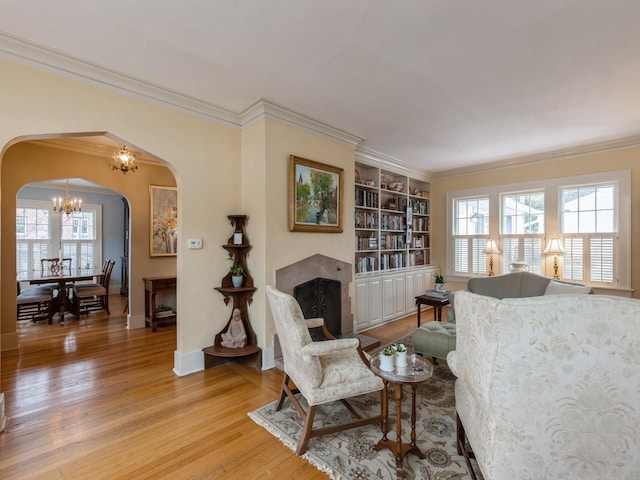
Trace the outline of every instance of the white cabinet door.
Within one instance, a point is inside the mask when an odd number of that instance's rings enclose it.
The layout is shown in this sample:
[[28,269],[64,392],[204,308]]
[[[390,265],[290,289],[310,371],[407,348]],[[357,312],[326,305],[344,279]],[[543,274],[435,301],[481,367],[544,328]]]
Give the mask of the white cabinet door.
[[369,313],[370,325],[376,325],[382,323],[382,282],[380,277],[375,277],[370,279],[369,284]]
[[403,273],[394,277],[395,291],[395,313],[394,317],[397,318],[406,315],[406,304],[405,300],[406,296],[406,274]]
[[365,329],[380,323],[382,319],[381,310],[382,301],[381,282],[381,277],[368,277],[356,279],[355,285],[356,305],[356,325],[359,332]]
[[391,276],[387,276],[382,278],[382,293],[383,321],[385,322],[390,320],[394,318],[395,302],[395,297],[394,278]]
[[355,315],[356,319],[356,324],[358,331],[360,331],[369,325],[369,278],[363,279],[356,279],[355,286],[356,304],[356,311]]
[[416,312],[415,298],[416,296],[425,294],[427,289],[426,285],[428,285],[428,278],[433,275],[430,269],[422,268],[411,271],[406,273],[406,312],[407,314]]
[[425,279],[424,290],[432,290],[434,287],[435,281],[434,277],[435,273],[439,271],[439,267],[431,267],[426,269],[425,270]]
[[416,284],[422,275],[420,270],[415,270],[406,273],[405,280],[406,285],[405,304],[406,313],[408,314],[416,311],[415,304],[415,297],[417,289]]
[[405,273],[384,276],[382,280],[383,301],[383,322],[386,322],[404,315],[406,311],[405,304],[406,287],[405,282]]

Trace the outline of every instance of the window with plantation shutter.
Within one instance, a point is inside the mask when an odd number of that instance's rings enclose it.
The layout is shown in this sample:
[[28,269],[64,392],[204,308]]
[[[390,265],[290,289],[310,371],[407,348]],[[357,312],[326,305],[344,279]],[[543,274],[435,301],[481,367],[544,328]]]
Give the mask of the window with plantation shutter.
[[17,206],[16,211],[16,274],[26,273],[40,268],[40,258],[46,258],[50,256],[51,233],[50,216],[50,212],[48,206],[44,208],[43,202],[36,202],[42,205]]
[[40,259],[58,257],[60,248],[64,257],[72,259],[72,268],[85,267],[100,267],[102,263],[101,205],[84,204],[82,212],[74,212],[69,215],[52,214],[50,202],[33,200],[19,199],[16,211],[16,274],[40,270]]
[[503,273],[509,273],[509,264],[515,262],[526,262],[529,266],[529,270],[542,275],[542,258],[545,228],[545,194],[543,190],[535,190],[522,192],[506,193],[501,194],[501,237],[503,260]]
[[561,189],[561,229],[565,248],[564,259],[564,278],[577,281],[587,281],[591,284],[612,284],[617,282],[616,264],[617,214],[616,208],[618,195],[616,183],[605,183],[578,186]]
[[67,258],[72,258],[72,265],[75,267],[95,267],[100,266],[100,261],[96,254],[97,232],[96,224],[97,212],[94,206],[84,205],[82,212],[74,212],[70,215],[62,219],[62,243],[63,255]]
[[455,199],[455,210],[453,223],[454,261],[454,269],[456,273],[467,274],[479,274],[486,273],[486,256],[483,251],[488,237],[489,223],[489,197],[476,197]]

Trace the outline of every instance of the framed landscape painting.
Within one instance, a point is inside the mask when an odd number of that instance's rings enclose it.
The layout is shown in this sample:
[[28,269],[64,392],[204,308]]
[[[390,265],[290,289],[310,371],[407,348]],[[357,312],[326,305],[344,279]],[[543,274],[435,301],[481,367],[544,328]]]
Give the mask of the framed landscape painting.
[[161,186],[149,185],[150,209],[150,257],[165,256],[175,256],[177,253],[177,239],[178,221],[177,198],[177,188]]
[[343,179],[343,169],[292,155],[290,159],[289,224],[289,231],[310,232],[339,233],[343,231],[342,225]]

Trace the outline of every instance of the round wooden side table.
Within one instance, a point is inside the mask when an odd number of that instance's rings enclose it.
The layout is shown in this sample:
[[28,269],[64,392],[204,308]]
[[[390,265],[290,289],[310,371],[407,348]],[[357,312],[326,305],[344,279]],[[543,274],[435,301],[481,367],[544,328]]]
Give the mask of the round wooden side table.
[[[399,480],[403,478],[403,460],[410,452],[422,459],[426,457],[416,444],[416,390],[419,384],[428,380],[432,377],[434,370],[433,364],[414,353],[409,353],[407,357],[407,366],[403,368],[396,367],[393,371],[380,370],[380,354],[372,356],[370,363],[371,370],[383,380],[384,388],[382,399],[382,438],[374,448],[379,451],[383,448],[389,448],[395,456],[397,476]],[[412,393],[411,420],[411,443],[402,443],[401,409],[403,394],[402,389],[403,385],[410,385]],[[389,383],[394,384],[394,394],[396,405],[396,440],[394,441],[388,438],[388,389]]]

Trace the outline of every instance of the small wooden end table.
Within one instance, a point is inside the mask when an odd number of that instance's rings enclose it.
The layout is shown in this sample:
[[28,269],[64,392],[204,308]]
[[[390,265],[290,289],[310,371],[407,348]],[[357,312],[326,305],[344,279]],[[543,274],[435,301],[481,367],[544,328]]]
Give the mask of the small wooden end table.
[[[153,277],[143,277],[145,288],[145,323],[151,326],[152,332],[156,332],[157,329],[156,324],[158,319],[157,315],[156,300],[157,291],[161,289],[175,289],[177,284],[176,276],[155,276]],[[174,314],[161,318],[164,320],[176,320],[176,315]]]
[[415,300],[417,309],[417,326],[420,327],[421,323],[421,305],[426,305],[434,307],[434,321],[442,321],[442,308],[450,304],[449,300],[447,296],[433,296],[427,294],[423,295],[415,296]]
[[[392,371],[380,370],[380,355],[374,355],[370,363],[371,370],[383,380],[384,388],[382,395],[382,438],[374,448],[378,451],[384,448],[388,448],[393,452],[396,462],[397,480],[403,479],[403,460],[410,453],[417,455],[420,459],[424,459],[425,455],[416,444],[416,390],[418,385],[430,379],[435,371],[432,363],[423,359],[415,353],[408,353],[407,358],[407,366],[403,368],[396,368]],[[401,408],[403,395],[402,389],[403,385],[410,385],[412,392],[411,421],[411,443],[402,443]],[[394,395],[396,403],[396,441],[387,438],[388,430],[388,383],[394,383]]]

